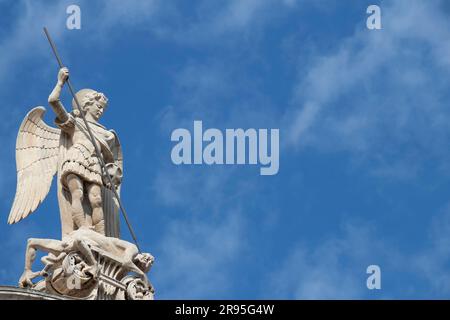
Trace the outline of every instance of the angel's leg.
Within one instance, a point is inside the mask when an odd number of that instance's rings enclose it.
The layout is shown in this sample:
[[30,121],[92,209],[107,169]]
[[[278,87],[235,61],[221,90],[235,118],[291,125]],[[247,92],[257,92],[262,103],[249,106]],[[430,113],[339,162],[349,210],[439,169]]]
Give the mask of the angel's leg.
[[89,200],[92,208],[92,222],[96,232],[101,233],[99,234],[105,235],[105,228],[103,208],[103,203],[101,193],[101,186],[96,184],[91,184],[87,186]]
[[72,211],[72,216],[73,220],[78,228],[83,227],[87,227],[87,223],[86,221],[82,204],[83,198],[83,182],[77,175],[73,174],[69,174],[67,177],[67,185],[71,194],[72,201],[71,205]]

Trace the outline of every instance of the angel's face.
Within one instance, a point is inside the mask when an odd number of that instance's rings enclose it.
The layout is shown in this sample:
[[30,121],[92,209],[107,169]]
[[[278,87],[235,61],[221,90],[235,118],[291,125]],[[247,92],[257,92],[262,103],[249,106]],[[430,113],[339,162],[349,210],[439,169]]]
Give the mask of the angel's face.
[[93,104],[85,106],[86,113],[90,114],[92,118],[98,121],[101,117],[106,107],[106,105],[104,102],[100,101],[95,101]]

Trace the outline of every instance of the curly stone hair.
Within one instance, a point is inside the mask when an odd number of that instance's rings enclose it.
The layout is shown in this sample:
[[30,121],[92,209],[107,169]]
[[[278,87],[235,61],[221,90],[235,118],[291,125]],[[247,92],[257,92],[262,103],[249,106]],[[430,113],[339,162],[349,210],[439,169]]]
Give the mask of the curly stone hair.
[[106,107],[108,100],[106,96],[103,93],[94,91],[87,93],[83,98],[81,102],[80,100],[83,110],[84,110],[86,106],[92,105],[97,101],[102,102],[105,106]]
[[[104,104],[106,109],[107,104],[108,100],[106,96],[102,93],[91,89],[82,89],[76,93],[76,96],[81,107],[83,111],[85,111],[85,107],[88,106],[93,105],[96,101],[100,102]],[[78,110],[76,106],[75,100],[73,98],[72,105],[74,112],[74,114],[78,116]]]

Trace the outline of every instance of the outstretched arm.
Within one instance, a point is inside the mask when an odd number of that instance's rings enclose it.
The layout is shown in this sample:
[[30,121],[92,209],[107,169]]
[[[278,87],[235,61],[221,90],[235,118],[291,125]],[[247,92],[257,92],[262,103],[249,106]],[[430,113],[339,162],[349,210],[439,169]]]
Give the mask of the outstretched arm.
[[53,90],[49,96],[48,101],[55,113],[59,121],[62,123],[66,122],[70,118],[66,110],[62,104],[60,100],[60,96],[62,88],[64,84],[67,80],[69,76],[69,70],[66,68],[60,68],[58,75],[58,80]]

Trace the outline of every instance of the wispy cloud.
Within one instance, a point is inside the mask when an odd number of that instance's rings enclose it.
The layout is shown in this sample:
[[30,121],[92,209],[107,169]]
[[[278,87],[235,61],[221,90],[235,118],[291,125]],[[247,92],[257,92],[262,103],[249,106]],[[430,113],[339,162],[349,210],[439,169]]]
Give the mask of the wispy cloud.
[[450,206],[448,205],[432,218],[432,222],[428,229],[429,233],[429,242],[425,249],[421,250],[411,258],[411,267],[429,283],[431,288],[430,292],[441,296],[450,294],[450,275],[448,267],[450,260]]
[[309,247],[305,244],[295,244],[285,260],[280,262],[279,269],[273,270],[269,278],[271,296],[286,299],[360,299],[367,295],[366,280],[366,269],[370,264],[374,264],[387,256],[394,257],[393,251],[387,250],[386,244],[376,240],[376,235],[371,225],[358,223],[353,224],[347,223],[342,229],[339,235],[325,239],[322,243],[316,246]]
[[[187,298],[218,297],[232,297],[232,287],[235,276],[231,273],[234,263],[239,261],[239,255],[246,247],[243,231],[246,227],[246,218],[251,214],[246,200],[250,194],[263,193],[256,179],[238,179],[243,176],[242,168],[234,168],[230,166],[176,166],[171,164],[168,150],[163,155],[152,185],[152,192],[157,203],[177,213],[173,215],[168,214],[173,222],[163,229],[164,236],[157,244],[160,258],[157,263],[170,267],[160,272],[155,269],[154,277],[159,279],[163,297]],[[173,95],[173,105],[166,107],[160,114],[161,132],[168,140],[171,130],[180,127],[191,129],[194,120],[203,120],[206,127],[234,128],[251,124],[250,118],[263,124],[271,114],[259,115],[264,104],[255,104],[258,94],[242,95],[247,79],[243,76],[239,77],[239,65],[226,65],[219,61],[205,61],[191,61],[181,67],[174,78]],[[264,220],[266,212],[261,210],[259,217]],[[255,171],[255,178],[259,177]]]
[[[298,242],[292,245],[284,259],[278,263],[278,267],[266,275],[271,287],[270,296],[285,299],[358,299],[377,298],[392,299],[414,297],[422,299],[439,298],[447,296],[450,292],[450,276],[448,270],[450,259],[450,253],[448,249],[450,245],[450,206],[448,205],[437,212],[432,212],[433,220],[416,236],[425,239],[412,250],[405,249],[405,243],[400,246],[398,240],[383,232],[381,228],[369,223],[371,221],[346,223],[338,232],[328,236],[320,244],[312,246],[306,242]],[[371,264],[379,265],[381,269],[381,291],[373,292],[367,289],[366,284],[367,277],[366,268]]]
[[[248,37],[257,36],[264,26],[268,18],[274,13],[270,10],[275,7],[282,8],[284,4],[269,0],[264,0],[260,1],[252,0],[245,1],[231,0],[232,1],[221,2],[199,1],[195,8],[195,15],[189,18],[183,17],[175,23],[163,25],[159,30],[161,36],[167,37],[184,44],[194,44],[207,43],[216,44],[234,42],[236,38],[241,39]],[[182,16],[178,8],[172,8],[179,18]],[[231,35],[235,37],[228,37]]]
[[[389,167],[402,165],[408,167],[408,163],[422,163],[432,159],[441,163],[448,160],[449,155],[445,148],[450,132],[447,125],[450,117],[448,106],[443,103],[447,99],[450,82],[450,47],[448,43],[450,36],[450,23],[442,1],[401,1],[382,3],[383,30],[371,31],[358,26],[352,36],[342,41],[332,53],[315,56],[311,65],[303,69],[293,93],[292,107],[286,115],[286,122],[289,127],[290,144],[300,148],[306,146],[329,151],[344,150],[373,164],[375,174],[396,174]],[[417,173],[417,168],[411,168],[411,174]],[[400,176],[405,176],[404,169]]]
[[8,23],[9,31],[0,44],[0,49],[2,52],[0,59],[0,70],[2,70],[0,77],[0,81],[11,80],[10,75],[16,72],[17,64],[24,61],[23,59],[29,60],[30,52],[35,59],[41,57],[48,52],[48,45],[44,40],[42,28],[46,25],[52,32],[53,39],[59,39],[64,32],[66,16],[64,2],[52,3],[24,0],[14,4],[18,7],[18,11],[17,19],[11,19]]
[[242,219],[238,214],[230,212],[219,219],[207,219],[203,221],[190,219],[173,221],[162,238],[158,263],[161,268],[154,270],[155,286],[161,288],[158,298],[185,299],[200,299],[206,296],[218,298],[230,295],[229,290],[232,285],[231,266],[238,261],[244,239],[242,232],[244,227]]

